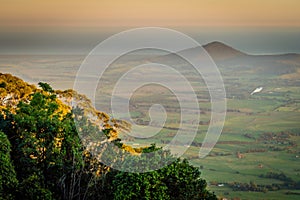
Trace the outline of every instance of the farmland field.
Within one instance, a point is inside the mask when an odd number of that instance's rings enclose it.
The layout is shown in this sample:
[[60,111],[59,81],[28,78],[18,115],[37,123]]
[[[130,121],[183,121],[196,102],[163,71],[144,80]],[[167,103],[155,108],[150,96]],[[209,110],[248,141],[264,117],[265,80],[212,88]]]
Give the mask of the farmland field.
[[[197,134],[183,156],[188,159],[196,166],[200,167],[203,176],[209,183],[209,189],[215,192],[219,197],[249,199],[300,199],[300,122],[300,82],[296,77],[298,72],[286,72],[279,68],[271,69],[272,62],[264,63],[266,66],[257,65],[247,61],[244,67],[235,65],[231,63],[217,62],[223,79],[226,91],[227,113],[222,133],[212,151],[204,158],[197,157],[209,125],[211,116],[211,106],[209,93],[206,88],[203,80],[195,81],[193,74],[187,74],[197,92],[200,108],[200,121]],[[154,104],[162,104],[167,112],[167,118],[163,128],[160,132],[149,138],[141,138],[129,136],[125,133],[120,133],[124,142],[138,147],[155,143],[159,146],[165,147],[175,136],[179,127],[179,123],[190,123],[193,119],[193,111],[184,119],[180,121],[180,105],[174,94],[167,88],[153,84],[149,84],[135,91],[130,100],[130,114],[133,122],[142,126],[148,125],[150,121],[149,108]],[[1,56],[0,71],[13,74],[35,84],[39,81],[48,82],[56,89],[63,89],[72,88],[75,76],[83,57],[73,56],[66,57],[54,56],[25,56],[21,58],[13,58],[9,56]],[[120,73],[130,69],[129,63],[121,65],[117,63],[107,74],[104,84],[99,83],[96,93],[96,108],[109,113],[108,105],[110,96],[110,92],[116,79]],[[254,89],[260,86],[264,88],[261,92],[253,95],[249,95]],[[177,141],[178,149],[185,145],[185,141]],[[179,86],[180,91],[185,93],[185,88]],[[299,63],[295,63],[293,67],[300,68]]]

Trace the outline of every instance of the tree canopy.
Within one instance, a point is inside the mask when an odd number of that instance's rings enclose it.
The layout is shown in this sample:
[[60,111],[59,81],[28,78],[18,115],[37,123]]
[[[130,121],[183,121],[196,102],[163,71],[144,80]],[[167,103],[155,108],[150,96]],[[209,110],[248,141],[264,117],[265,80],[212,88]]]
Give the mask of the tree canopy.
[[[199,169],[189,164],[187,160],[176,159],[171,154],[153,145],[145,148],[135,149],[123,144],[111,126],[101,130],[97,125],[88,120],[81,108],[67,109],[58,99],[53,89],[47,83],[40,84],[43,90],[35,90],[26,101],[21,99],[13,110],[7,107],[0,113],[0,137],[1,143],[0,152],[1,156],[0,173],[0,199],[110,199],[211,199],[216,199],[215,195],[206,189],[206,181],[200,178],[201,173]],[[114,143],[119,149],[119,153],[130,152],[133,158],[123,165],[133,166],[148,159],[147,154],[153,152],[155,156],[150,160],[153,165],[157,165],[161,162],[171,161],[164,168],[145,173],[134,173],[118,171],[100,162],[96,155],[92,154],[83,142],[83,138],[79,136],[74,119],[78,114],[82,129],[81,134],[92,132],[102,138],[107,138],[107,142]],[[99,151],[110,151],[103,143]],[[7,83],[0,83],[0,88],[6,87]]]

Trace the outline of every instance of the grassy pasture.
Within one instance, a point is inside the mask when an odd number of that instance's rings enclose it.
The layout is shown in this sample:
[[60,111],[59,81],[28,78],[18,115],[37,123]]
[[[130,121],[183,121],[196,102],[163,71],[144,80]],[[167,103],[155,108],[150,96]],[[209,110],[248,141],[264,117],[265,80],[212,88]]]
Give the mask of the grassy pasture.
[[[234,191],[227,184],[233,182],[248,183],[252,181],[258,184],[267,185],[284,183],[277,179],[260,177],[261,174],[265,174],[269,172],[282,173],[295,181],[300,181],[300,101],[300,85],[298,79],[290,78],[286,76],[265,73],[257,73],[251,68],[239,71],[234,67],[220,68],[225,84],[227,99],[227,113],[224,127],[218,142],[208,156],[202,159],[198,158],[200,146],[191,145],[183,156],[187,158],[193,163],[201,168],[202,176],[210,183],[224,183],[223,187],[212,185],[208,187],[220,197],[232,198],[237,197],[244,199],[299,199],[299,195],[293,193],[300,193],[297,189],[281,189],[277,191],[258,192],[244,191]],[[57,89],[63,89],[72,88],[75,76],[83,57],[74,56],[66,57],[59,56],[31,57],[33,56],[15,58],[2,56],[0,64],[1,72],[7,72],[19,76],[25,80],[34,83],[41,81],[47,82]],[[171,92],[164,88],[149,86],[150,87],[135,91],[131,99],[130,115],[136,123],[149,123],[149,117],[148,110],[153,103],[160,103],[165,106],[167,113],[167,120],[162,130],[154,136],[146,139],[132,138],[127,142],[135,146],[147,145],[154,143],[163,146],[162,140],[171,141],[176,134],[180,120],[179,105]],[[103,82],[98,85],[96,96],[96,105],[98,109],[110,113],[106,110],[110,96],[109,92],[113,87],[118,75],[131,68],[117,63],[108,73]],[[199,144],[203,141],[206,134],[211,116],[210,109],[209,94],[203,82],[195,82],[191,84],[198,90],[197,94],[200,100],[201,122],[198,132],[193,141]],[[251,96],[250,92],[260,85],[264,87],[262,92]],[[181,123],[191,123],[194,116],[192,111]],[[243,158],[236,157],[238,152],[242,154]],[[189,80],[193,80],[193,74],[189,74]],[[123,133],[124,140],[129,136]],[[179,86],[183,93],[185,88]],[[84,81],[88,83],[89,77]],[[183,147],[179,144],[178,149]]]

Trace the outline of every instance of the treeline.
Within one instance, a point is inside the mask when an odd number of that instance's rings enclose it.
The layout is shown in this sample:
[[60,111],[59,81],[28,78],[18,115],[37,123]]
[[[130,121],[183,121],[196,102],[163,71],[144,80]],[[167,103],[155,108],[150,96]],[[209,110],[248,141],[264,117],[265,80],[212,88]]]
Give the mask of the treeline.
[[[0,151],[0,199],[22,199],[26,200],[35,199],[72,199],[76,200],[83,199],[165,199],[217,199],[215,195],[206,189],[207,184],[205,180],[201,179],[199,169],[189,164],[187,160],[176,159],[169,153],[153,145],[149,147],[137,149],[131,148],[123,144],[116,136],[115,130],[108,124],[105,129],[100,129],[100,127],[90,122],[79,107],[68,112],[63,109],[51,87],[47,84],[40,84],[43,90],[30,94],[30,101],[20,101],[12,112],[9,107],[0,109],[0,140],[1,144]],[[112,166],[125,165],[129,168],[138,169],[140,162],[149,162],[149,168],[157,165],[161,162],[168,162],[168,165],[160,169],[144,173],[131,173],[116,170],[100,162],[99,154],[95,155],[83,143],[83,138],[88,140],[90,133],[104,142],[100,146],[96,146],[102,155],[111,161]],[[124,164],[123,160],[111,155],[121,156],[129,151],[132,158]],[[114,154],[110,153],[109,143],[114,144],[120,150]],[[80,123],[80,131],[76,126],[74,118]],[[7,82],[0,85],[2,87],[7,87]],[[151,157],[149,157],[149,153],[153,153]]]
[[232,188],[235,191],[249,191],[262,192],[275,191],[283,189],[293,189],[297,190],[300,189],[300,182],[296,182],[294,181],[290,178],[286,176],[283,172],[279,173],[273,172],[269,172],[265,174],[262,174],[258,177],[272,179],[276,179],[284,182],[282,183],[274,183],[270,185],[256,184],[255,182],[251,181],[248,183],[233,182],[228,184],[228,186]]
[[279,173],[273,172],[269,172],[265,174],[261,174],[260,177],[263,178],[268,178],[280,180],[286,182],[293,182],[293,180],[285,175],[283,172]]
[[[233,183],[228,183],[228,186],[232,188],[234,192],[235,191],[251,191],[260,192],[264,192],[264,193],[268,191],[272,186],[266,185],[257,185],[256,183],[252,182],[248,183],[232,182]],[[276,189],[277,191],[277,188]]]

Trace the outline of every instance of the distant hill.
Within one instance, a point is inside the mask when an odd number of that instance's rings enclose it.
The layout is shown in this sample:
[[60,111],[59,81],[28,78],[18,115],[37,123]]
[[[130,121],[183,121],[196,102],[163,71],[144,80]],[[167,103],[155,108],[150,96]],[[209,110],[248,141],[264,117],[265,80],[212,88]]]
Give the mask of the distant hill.
[[[190,58],[197,57],[205,56],[203,49],[208,53],[219,68],[224,70],[228,73],[243,74],[245,73],[250,74],[254,74],[259,76],[264,75],[273,75],[280,76],[289,74],[281,78],[300,78],[300,54],[288,53],[289,54],[266,55],[255,55],[247,54],[221,42],[215,41],[210,43],[206,44],[201,47],[197,47],[183,50],[179,54],[184,54],[189,56]],[[156,57],[149,59],[150,62],[160,63],[172,66],[186,66],[187,62],[181,59],[174,53],[170,54]]]
[[231,47],[230,46],[220,42],[216,41],[215,41],[204,45],[203,46],[203,47],[209,54],[213,59],[223,60],[236,58],[238,57],[244,56],[248,55],[244,53]]

